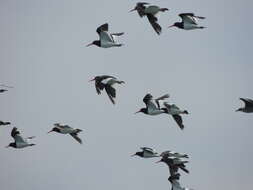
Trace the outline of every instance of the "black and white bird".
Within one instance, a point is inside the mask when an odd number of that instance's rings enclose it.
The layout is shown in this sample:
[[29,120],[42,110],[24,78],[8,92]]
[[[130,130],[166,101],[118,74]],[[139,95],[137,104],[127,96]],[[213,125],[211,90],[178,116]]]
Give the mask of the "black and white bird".
[[86,46],[87,47],[92,45],[96,45],[96,46],[104,48],[116,47],[120,47],[124,44],[117,43],[115,38],[116,36],[120,36],[124,34],[123,32],[119,33],[109,33],[108,30],[109,28],[108,23],[105,23],[97,28],[96,32],[97,32],[99,36],[99,40],[94,41]]
[[34,136],[30,137],[24,138],[20,135],[20,132],[16,129],[18,128],[14,127],[11,132],[11,136],[13,137],[15,142],[10,143],[7,147],[6,145],[6,148],[11,147],[20,149],[18,148],[24,148],[29,146],[33,146],[36,144],[31,144],[27,141],[30,139],[36,138]]
[[158,153],[154,150],[152,148],[146,147],[142,147],[140,148],[142,151],[137,152],[131,156],[138,156],[144,158],[148,158],[159,157]]
[[8,122],[0,121],[0,126],[3,125],[10,125],[12,123]]
[[161,157],[165,157],[164,156],[168,157],[183,158],[188,158],[190,157],[186,154],[180,154],[180,153],[168,150],[169,151],[165,151],[160,154]]
[[174,174],[176,175],[171,175],[168,179],[170,182],[172,186],[171,190],[194,190],[192,189],[186,188],[181,186],[180,182],[179,184],[180,174]]
[[[149,3],[143,2],[138,2],[135,7],[134,9],[130,10],[130,12],[135,11],[137,11],[140,17],[146,16],[148,19],[153,28],[158,35],[160,35],[162,30],[161,26],[158,23],[158,18],[155,16],[160,12],[164,12],[170,10],[167,8],[160,8],[159,6],[153,5],[149,5]],[[148,5],[150,6],[147,6]]]
[[183,130],[184,128],[182,117],[181,118],[180,114],[189,114],[187,110],[182,110],[179,108],[174,104],[169,104],[166,102],[164,102],[164,108],[162,108],[165,112],[166,113],[170,115],[172,115],[173,118],[176,122],[180,128],[181,129]]
[[63,134],[68,134],[70,135],[77,141],[81,144],[82,144],[82,140],[78,137],[78,133],[82,132],[82,130],[80,129],[75,129],[67,125],[62,125],[58,123],[55,123],[53,129],[47,133],[54,132],[55,132]]
[[9,90],[5,89],[0,89],[0,93],[3,93]]
[[205,19],[205,17],[199,16],[195,16],[195,14],[193,13],[182,13],[177,16],[181,17],[182,21],[181,22],[177,22],[170,26],[168,27],[175,27],[186,30],[200,29],[204,29],[206,27],[200,26],[198,26],[196,19]]
[[97,93],[97,94],[101,94],[101,91],[105,89],[106,92],[109,98],[114,105],[115,103],[116,94],[116,90],[113,86],[116,84],[123,84],[126,82],[117,79],[117,78],[112,76],[106,75],[102,75],[100,76],[96,76],[92,79],[89,81],[95,81],[95,86]]
[[160,104],[159,101],[162,100],[163,100],[170,97],[168,96],[170,95],[166,94],[158,98],[154,99],[153,100],[153,96],[149,93],[148,94],[147,93],[143,99],[144,104],[145,102],[146,108],[142,108],[138,111],[134,113],[141,113],[139,112],[149,115],[158,115],[166,112],[165,110],[160,108]]
[[237,111],[239,111],[247,113],[253,113],[253,100],[252,99],[244,98],[240,98],[240,100],[242,100],[244,102],[245,106],[236,110]]

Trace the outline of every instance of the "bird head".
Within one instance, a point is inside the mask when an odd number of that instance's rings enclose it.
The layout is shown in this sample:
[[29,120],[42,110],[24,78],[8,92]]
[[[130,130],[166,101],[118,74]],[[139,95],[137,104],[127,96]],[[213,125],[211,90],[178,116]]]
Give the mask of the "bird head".
[[146,108],[142,108],[138,111],[134,113],[136,114],[141,112],[142,113],[147,113],[147,109]]
[[243,111],[243,108],[240,108],[236,110],[236,112],[241,111]]
[[177,22],[172,25],[167,28],[176,27],[181,28],[181,23],[179,22]]
[[15,147],[15,143],[10,143],[9,145],[4,148]]
[[97,41],[94,41],[91,43],[85,46],[88,47],[92,45],[95,45],[99,47],[100,47],[100,41],[96,40]]
[[142,157],[143,156],[143,152],[137,152],[134,154],[130,156],[134,157],[132,156],[137,156]]
[[56,132],[60,132],[59,128],[55,127],[53,127],[52,130],[51,130],[47,133]]

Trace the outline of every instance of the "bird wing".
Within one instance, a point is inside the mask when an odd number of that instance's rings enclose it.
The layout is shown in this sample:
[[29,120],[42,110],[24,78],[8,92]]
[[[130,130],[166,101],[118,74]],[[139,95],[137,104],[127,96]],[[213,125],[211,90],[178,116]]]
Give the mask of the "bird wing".
[[125,33],[123,32],[119,33],[114,33],[110,34],[111,38],[112,38],[113,42],[117,42],[117,37],[123,35]]
[[70,133],[71,136],[77,141],[81,144],[82,144],[82,142],[81,138],[79,138],[77,133]]
[[183,13],[179,14],[179,15],[184,23],[194,24],[197,25],[197,23],[195,17],[193,13]]
[[155,101],[157,105],[157,106],[160,110],[160,105],[159,101],[162,100],[167,99],[165,98],[169,98],[169,94],[166,94],[160,97],[155,99]]
[[104,31],[108,32],[109,27],[108,23],[106,23],[98,27],[96,31],[98,34],[99,36],[101,32]]
[[245,107],[253,107],[253,100],[252,99],[244,98],[240,98],[240,100],[241,100],[245,103]]
[[161,26],[157,23],[158,19],[153,15],[151,14],[147,14],[147,17],[154,30],[155,30],[158,35],[160,35],[162,30]]
[[26,143],[25,139],[21,136],[19,131],[18,131],[16,127],[14,127],[11,132],[11,135],[14,139],[16,143]]
[[147,108],[153,110],[159,109],[157,107],[152,100],[153,100],[153,96],[152,95],[148,93],[148,95],[147,93],[143,99],[144,104],[145,103]]
[[114,98],[116,98],[116,92],[115,88],[114,88],[110,85],[105,85],[105,89],[108,96],[112,103],[115,104],[115,102]]
[[176,122],[180,128],[181,129],[183,130],[184,128],[182,117],[179,115],[172,115],[173,118]]
[[141,150],[148,152],[152,154],[153,154],[157,153],[151,148],[147,147],[142,147],[139,149],[143,149]]
[[101,31],[99,35],[101,43],[104,42],[114,42],[114,41],[111,35],[106,31]]

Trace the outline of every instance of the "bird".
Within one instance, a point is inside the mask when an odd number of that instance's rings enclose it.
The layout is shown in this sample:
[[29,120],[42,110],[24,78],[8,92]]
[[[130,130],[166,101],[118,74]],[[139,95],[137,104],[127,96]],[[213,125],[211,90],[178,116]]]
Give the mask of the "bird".
[[186,30],[200,29],[204,29],[206,27],[200,26],[198,26],[196,19],[205,19],[205,17],[199,16],[195,16],[195,14],[193,13],[182,13],[177,16],[181,17],[182,21],[181,22],[177,22],[170,26],[169,25],[169,29],[171,27],[175,27]]
[[9,90],[5,89],[0,89],[0,93],[3,93]]
[[186,154],[181,154],[173,151],[167,150],[169,151],[165,151],[160,154],[161,157],[165,156],[169,157],[182,158],[188,158],[190,157]]
[[[158,18],[156,17],[157,13],[162,12],[168,11],[170,9],[166,8],[160,8],[159,6],[153,5],[149,5],[149,3],[143,2],[138,2],[135,7],[134,9],[130,10],[130,12],[135,11],[137,11],[140,17],[146,16],[148,19],[151,25],[157,34],[160,35],[162,31],[162,29],[160,25],[158,23]],[[150,6],[145,6],[148,5]]]
[[82,132],[82,130],[80,129],[75,129],[67,125],[63,125],[59,123],[55,123],[53,128],[47,133],[55,132],[63,134],[68,134],[70,135],[77,141],[81,144],[82,144],[82,140],[78,137],[78,133]]
[[253,100],[248,98],[240,98],[240,100],[242,100],[245,104],[245,106],[236,110],[237,111],[239,111],[247,113],[252,113],[253,111]]
[[161,109],[160,106],[159,101],[162,100],[163,100],[170,97],[168,96],[170,95],[166,94],[160,97],[155,99],[155,103],[154,104],[153,96],[149,93],[144,96],[143,101],[146,105],[146,108],[142,108],[138,111],[134,113],[141,113],[139,112],[149,115],[158,115],[166,112],[166,110],[165,109]]
[[148,158],[159,157],[158,153],[153,150],[152,148],[146,147],[141,147],[140,149],[143,151],[137,152],[131,156],[138,156],[144,158]]
[[169,167],[170,175],[174,175],[174,174],[178,173],[178,169],[180,168],[182,170],[187,173],[189,173],[189,172],[188,168],[187,170],[185,164],[189,162],[188,161],[184,161],[178,158],[169,158],[168,156],[164,156],[160,159],[162,160],[160,160],[155,163],[164,162]]
[[123,81],[118,80],[116,77],[108,75],[99,75],[101,76],[96,76],[92,79],[88,81],[90,82],[95,81],[95,87],[98,95],[100,95],[102,90],[106,89],[105,90],[109,98],[114,105],[115,103],[116,93],[116,89],[112,86],[115,84],[125,84],[125,82]]
[[194,190],[192,189],[186,188],[181,186],[180,182],[179,184],[180,174],[174,174],[176,175],[171,175],[168,179],[170,182],[172,186],[171,190]]
[[99,40],[94,41],[86,46],[87,47],[93,45],[95,45],[102,48],[119,47],[120,47],[124,44],[120,44],[115,41],[115,37],[118,36],[120,36],[124,34],[124,32],[118,33],[109,33],[108,31],[109,27],[108,23],[105,23],[97,28],[96,32],[97,32],[99,36]]
[[11,132],[11,136],[14,138],[15,142],[10,143],[7,147],[6,145],[6,148],[11,147],[21,149],[19,148],[24,148],[29,146],[33,146],[36,144],[31,144],[27,141],[30,139],[36,138],[33,136],[25,138],[23,138],[20,134],[20,133],[16,127],[14,127]]
[[8,122],[0,121],[0,126],[3,125],[10,125],[12,123]]
[[164,112],[170,115],[172,115],[173,118],[176,122],[180,128],[181,129],[183,130],[184,128],[182,117],[181,118],[180,114],[189,114],[187,110],[181,110],[174,104],[169,104],[166,102],[164,102],[164,108],[161,109],[165,111]]

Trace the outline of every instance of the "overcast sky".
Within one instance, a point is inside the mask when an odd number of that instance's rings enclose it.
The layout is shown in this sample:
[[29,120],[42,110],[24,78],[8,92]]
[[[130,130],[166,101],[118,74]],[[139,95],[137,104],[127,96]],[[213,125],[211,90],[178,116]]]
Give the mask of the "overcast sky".
[[[232,190],[252,188],[253,152],[252,146],[253,122],[253,115],[234,111],[243,105],[239,98],[244,97],[253,98],[252,76],[252,39],[253,27],[249,20],[253,5],[252,1],[206,0],[162,0],[150,2],[163,7],[168,7],[170,11],[160,14],[159,22],[163,28],[162,35],[158,36],[145,18],[140,18],[136,12],[127,12],[135,6],[136,1],[69,0],[0,0],[0,83],[16,87],[0,95],[0,120],[11,121],[13,125],[0,128],[1,161],[0,168],[0,182],[2,190],[43,190],[48,189],[75,190],[128,189],[162,190],[169,189],[168,169],[165,164],[155,164],[156,159],[143,159],[129,156],[143,146],[150,146],[158,151],[171,150],[189,154],[191,162],[187,165],[191,174],[182,174],[180,181],[182,185],[198,190],[215,189],[228,189]],[[184,116],[185,130],[181,131],[169,115],[162,115],[154,117],[133,113],[144,106],[142,99],[148,91],[156,97],[168,93],[171,97],[168,102],[177,104],[180,108],[188,110],[190,114]],[[100,97],[95,92],[94,84],[87,81],[93,77],[102,74],[109,74],[117,77],[127,83],[117,87],[117,104],[113,106],[104,92]],[[87,44],[98,38],[96,28],[107,21],[111,32],[126,32],[119,40],[126,45],[119,48],[102,49],[95,46],[86,48]],[[198,15],[207,17],[199,23],[207,28],[203,30],[187,31],[166,27],[181,19],[176,15],[183,12],[193,12]],[[13,126],[17,126],[24,136],[37,136],[32,141],[38,145],[20,150],[3,148],[13,140],[9,134]],[[46,134],[56,121],[84,130],[80,135],[84,142],[81,146],[69,136],[54,133]]]

